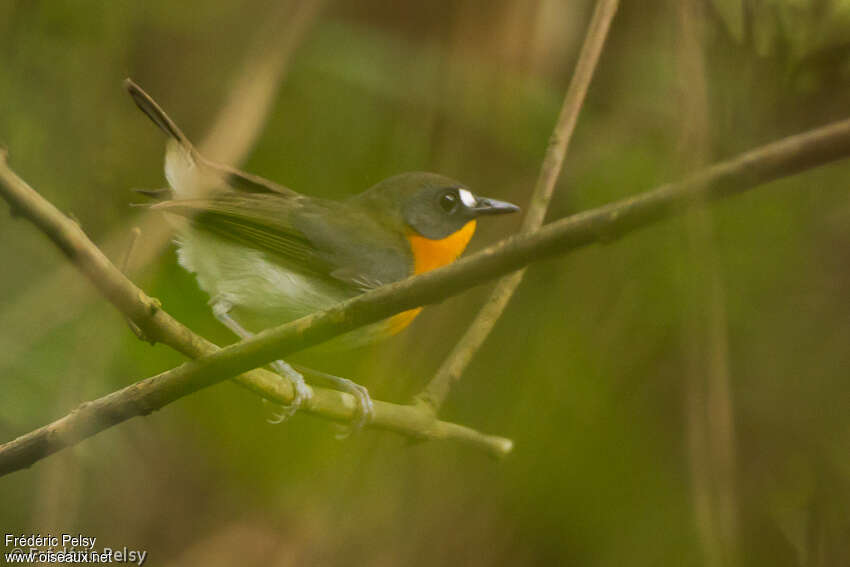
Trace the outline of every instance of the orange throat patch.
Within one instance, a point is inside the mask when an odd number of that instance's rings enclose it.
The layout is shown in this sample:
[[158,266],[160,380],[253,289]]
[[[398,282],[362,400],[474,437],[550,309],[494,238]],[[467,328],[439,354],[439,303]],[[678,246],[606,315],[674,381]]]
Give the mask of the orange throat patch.
[[[455,261],[465,249],[472,237],[476,227],[476,220],[471,220],[459,230],[445,238],[437,240],[429,239],[411,231],[406,235],[409,242],[414,262],[414,275],[423,273],[446,265]],[[422,307],[403,312],[391,317],[389,329],[391,334],[396,334],[408,326],[419,313]]]
[[414,274],[420,274],[449,264],[456,260],[466,247],[473,235],[476,227],[476,220],[471,220],[460,229],[447,237],[439,240],[434,240],[423,237],[411,231],[407,236],[414,260]]

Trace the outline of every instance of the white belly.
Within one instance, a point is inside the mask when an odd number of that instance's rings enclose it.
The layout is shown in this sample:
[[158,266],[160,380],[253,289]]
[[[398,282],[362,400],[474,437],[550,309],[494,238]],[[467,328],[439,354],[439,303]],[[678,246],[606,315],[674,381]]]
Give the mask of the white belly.
[[255,332],[271,326],[278,325],[328,307],[347,298],[337,286],[330,285],[320,279],[289,270],[276,259],[272,262],[266,253],[230,243],[211,234],[196,230],[182,230],[177,242],[179,263],[186,269],[196,274],[200,287],[209,294],[211,303],[225,301],[234,307],[233,314],[242,325]]

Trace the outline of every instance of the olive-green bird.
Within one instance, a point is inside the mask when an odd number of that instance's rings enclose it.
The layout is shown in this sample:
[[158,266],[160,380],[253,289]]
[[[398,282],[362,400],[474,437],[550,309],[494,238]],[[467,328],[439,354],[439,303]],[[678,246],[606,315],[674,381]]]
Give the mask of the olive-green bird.
[[[271,181],[204,159],[160,106],[129,78],[124,85],[140,109],[168,136],[164,170],[171,190],[141,191],[151,197],[168,198],[151,207],[170,214],[178,225],[178,263],[196,275],[200,287],[210,295],[213,314],[242,339],[252,332],[275,326],[325,308],[379,286],[455,262],[470,241],[479,216],[516,212],[519,208],[507,202],[476,196],[463,184],[435,173],[413,172],[393,176],[342,202],[305,196]],[[338,346],[355,347],[395,334],[407,326],[421,310],[413,309],[342,335],[333,341]],[[282,360],[272,366],[296,384],[296,398],[280,417],[290,416],[312,395],[300,373]],[[359,399],[362,424],[371,414],[371,401],[365,388],[348,379],[322,375]]]

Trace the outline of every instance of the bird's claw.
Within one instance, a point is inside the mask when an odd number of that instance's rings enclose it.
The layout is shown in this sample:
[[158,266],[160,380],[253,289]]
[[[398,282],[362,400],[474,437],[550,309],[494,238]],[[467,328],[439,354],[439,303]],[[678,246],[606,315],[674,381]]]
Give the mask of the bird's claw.
[[291,381],[295,392],[292,402],[286,405],[278,405],[280,410],[272,413],[272,417],[266,420],[271,424],[279,424],[285,421],[294,415],[302,406],[306,402],[312,398],[312,391],[303,378],[303,376],[284,361],[279,360],[272,363],[272,367]]
[[363,386],[345,378],[339,378],[337,384],[340,388],[350,394],[357,400],[358,408],[358,414],[356,418],[351,424],[340,426],[340,431],[335,434],[335,438],[339,440],[345,439],[353,433],[360,431],[372,418],[374,413],[374,406],[367,389]]
[[[298,409],[294,404],[286,405],[274,404],[278,411],[271,411],[271,417],[266,419],[267,423],[274,425],[280,424],[290,418]],[[263,400],[264,402],[268,402],[268,400]]]

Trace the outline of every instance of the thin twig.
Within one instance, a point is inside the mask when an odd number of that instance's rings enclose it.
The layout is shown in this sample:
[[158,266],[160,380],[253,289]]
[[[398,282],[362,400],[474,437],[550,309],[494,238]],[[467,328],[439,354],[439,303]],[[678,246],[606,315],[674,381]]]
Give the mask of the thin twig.
[[130,232],[130,242],[129,242],[121,264],[121,270],[123,274],[128,274],[130,262],[141,235],[141,229],[138,227],[133,227]]
[[[598,0],[571,81],[566,93],[559,116],[549,142],[537,181],[520,232],[533,232],[542,226],[587,92],[605,42],[610,25],[617,11],[618,0]],[[436,413],[444,402],[453,383],[459,379],[494,327],[522,280],[525,273],[523,269],[501,279],[468,329],[422,392],[416,398]]]
[[[120,267],[122,273],[128,276],[129,265],[141,234],[141,229],[138,227],[131,228],[130,241],[128,245]],[[125,316],[125,321],[132,332],[141,340],[150,343],[151,345],[156,344],[154,340],[147,337],[143,332],[130,318]]]
[[[185,395],[244,372],[236,381],[266,398],[285,404],[293,399],[292,384],[265,370],[249,370],[354,329],[417,306],[436,302],[493,278],[509,273],[534,262],[596,243],[605,243],[680,212],[683,208],[734,195],[754,186],[850,156],[850,119],[771,143],[696,173],[681,181],[557,221],[531,233],[517,235],[452,264],[366,293],[326,310],[260,333],[249,339],[220,349],[177,322],[121,274],[84,235],[80,228],[48,203],[4,165],[0,164],[0,194],[56,243],[104,295],[148,333],[155,334],[163,342],[198,359],[84,405],[50,425],[0,446],[0,475],[29,466],[40,459],[133,416],[145,415]],[[511,450],[510,440],[485,436],[468,428],[435,420],[431,412],[420,407],[378,403],[371,426],[392,430],[418,438],[459,440],[497,455]],[[356,402],[349,394],[317,388],[307,411],[335,420],[351,419],[357,414]]]

